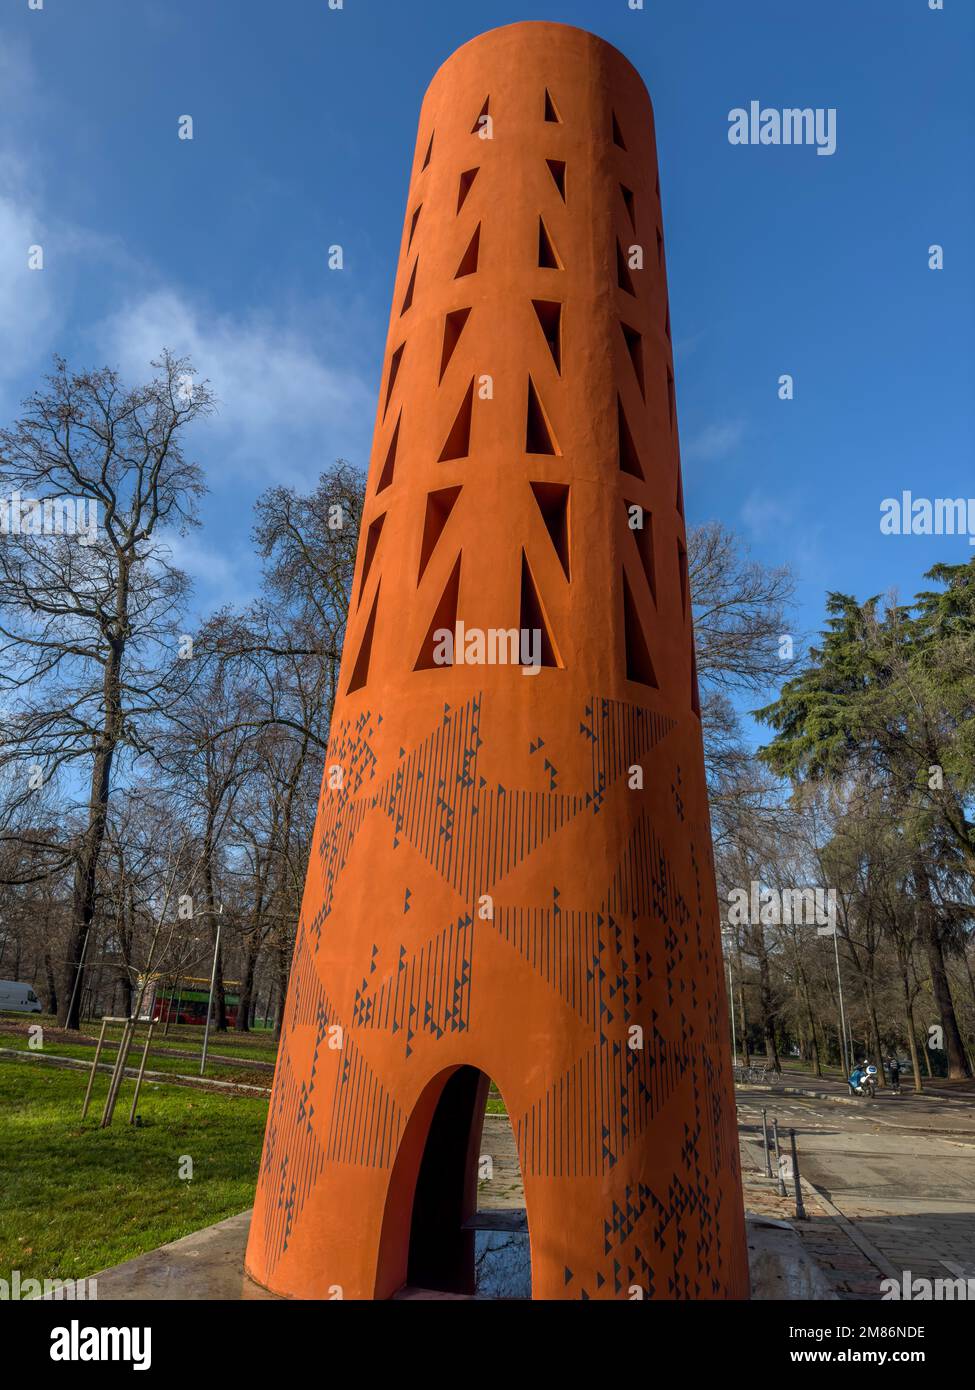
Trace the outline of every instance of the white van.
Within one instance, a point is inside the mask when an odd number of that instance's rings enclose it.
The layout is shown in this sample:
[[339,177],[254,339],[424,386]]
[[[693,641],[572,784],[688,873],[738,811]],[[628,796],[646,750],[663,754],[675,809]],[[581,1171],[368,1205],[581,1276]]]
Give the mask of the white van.
[[33,1013],[42,1013],[42,1008],[41,1002],[29,985],[9,980],[0,980],[0,1011],[6,1010]]

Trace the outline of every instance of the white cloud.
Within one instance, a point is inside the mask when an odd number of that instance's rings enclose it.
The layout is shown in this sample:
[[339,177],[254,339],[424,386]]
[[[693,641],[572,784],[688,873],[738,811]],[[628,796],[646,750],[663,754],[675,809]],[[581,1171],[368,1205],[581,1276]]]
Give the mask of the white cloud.
[[128,380],[139,381],[148,375],[150,362],[166,347],[179,356],[189,355],[200,377],[208,378],[219,401],[218,413],[205,425],[206,437],[219,446],[223,479],[229,473],[265,484],[278,481],[305,485],[337,457],[346,455],[363,464],[375,408],[375,391],[336,359],[328,360],[309,340],[306,331],[282,323],[265,311],[239,315],[205,313],[181,292],[169,287],[136,297],[102,323],[95,332],[100,349]]
[[727,421],[709,425],[702,430],[685,437],[680,448],[683,460],[706,462],[715,460],[732,452],[739,444],[744,436],[745,430],[743,421]]
[[796,508],[778,497],[753,491],[743,503],[740,514],[743,521],[752,531],[759,532],[793,523],[796,518]]

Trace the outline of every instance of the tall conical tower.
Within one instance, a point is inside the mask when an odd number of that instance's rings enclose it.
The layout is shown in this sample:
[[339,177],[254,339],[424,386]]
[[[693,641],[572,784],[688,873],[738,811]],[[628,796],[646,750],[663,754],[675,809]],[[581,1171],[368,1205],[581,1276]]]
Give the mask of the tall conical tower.
[[476,1164],[487,1077],[495,1079],[511,1118],[524,1180],[535,1298],[741,1298],[749,1295],[724,989],[695,673],[660,202],[651,104],[638,74],[617,51],[588,32],[552,23],[521,23],[487,33],[460,48],[435,75],[422,106],[381,385],[348,633],[296,948],[247,1258],[248,1271],[269,1288],[297,1297],[387,1298],[408,1281],[462,1291],[469,1287]]

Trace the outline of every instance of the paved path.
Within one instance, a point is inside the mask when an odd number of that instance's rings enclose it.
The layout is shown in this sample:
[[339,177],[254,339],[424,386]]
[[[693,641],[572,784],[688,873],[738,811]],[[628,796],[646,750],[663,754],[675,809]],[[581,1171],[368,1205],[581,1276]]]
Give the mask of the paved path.
[[[802,1175],[817,1187],[862,1241],[854,1251],[836,1245],[835,1252],[850,1262],[849,1281],[858,1285],[856,1297],[880,1297],[879,1280],[904,1270],[926,1278],[975,1277],[975,1104],[966,1099],[879,1095],[876,1100],[847,1104],[810,1095],[772,1094],[745,1087],[738,1090],[739,1120],[754,1173],[760,1162],[761,1107],[777,1117],[782,1137],[795,1128]],[[875,1275],[864,1274],[863,1249],[875,1251]],[[824,1224],[815,1218],[802,1235],[817,1239]],[[868,1286],[873,1277],[878,1288],[871,1296]]]

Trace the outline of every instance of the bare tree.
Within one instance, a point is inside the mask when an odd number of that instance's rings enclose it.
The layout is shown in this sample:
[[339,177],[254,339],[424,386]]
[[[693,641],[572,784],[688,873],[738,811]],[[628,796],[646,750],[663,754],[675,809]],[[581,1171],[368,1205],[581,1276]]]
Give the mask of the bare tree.
[[[82,825],[62,846],[62,860],[73,868],[72,918],[59,1003],[59,1020],[68,1027],[78,1026],[84,953],[95,909],[97,875],[120,750],[135,757],[144,752],[143,722],[172,706],[186,682],[186,664],[178,660],[179,617],[189,588],[185,575],[171,563],[164,533],[194,524],[196,502],[204,490],[200,470],[184,456],[182,440],[187,425],[214,409],[208,383],[194,381],[190,361],[163,353],[148,384],[127,389],[112,369],[72,374],[59,358],[44,390],[33,393],[14,427],[0,431],[0,485],[28,506],[28,520],[0,546],[0,630],[6,655],[0,686],[6,707],[0,729],[0,765],[21,781],[7,805],[0,833],[21,835],[17,817],[38,786],[56,778],[82,809]],[[75,533],[45,534],[45,518],[63,516],[65,499],[75,507]],[[85,526],[76,529],[82,506]]]

